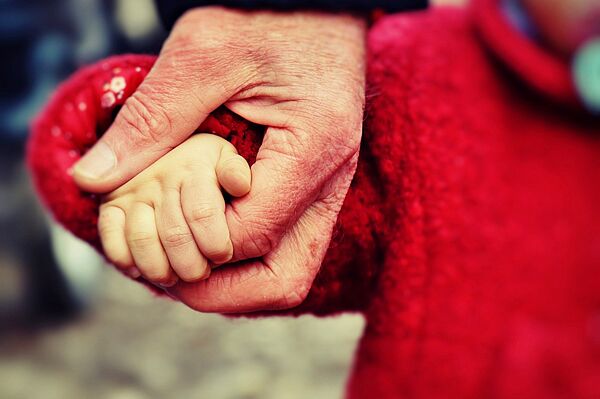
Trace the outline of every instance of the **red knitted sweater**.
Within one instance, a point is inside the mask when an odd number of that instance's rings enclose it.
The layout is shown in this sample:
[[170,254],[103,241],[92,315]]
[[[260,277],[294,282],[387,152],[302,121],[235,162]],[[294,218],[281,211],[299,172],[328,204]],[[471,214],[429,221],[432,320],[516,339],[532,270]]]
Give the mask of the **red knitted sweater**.
[[[347,392],[349,398],[600,398],[600,122],[586,115],[578,105],[566,64],[514,32],[498,11],[497,0],[479,0],[470,9],[443,8],[417,13],[390,16],[380,19],[369,32],[368,110],[358,170],[341,212],[332,244],[306,302],[289,312],[325,314],[347,310],[362,311],[367,320]],[[59,222],[100,250],[96,228],[98,199],[77,190],[68,169],[110,124],[119,106],[135,90],[153,63],[154,57],[123,55],[83,69],[60,88],[35,123],[27,156],[40,194]],[[263,131],[220,108],[200,128],[228,137],[250,161],[257,150]]]

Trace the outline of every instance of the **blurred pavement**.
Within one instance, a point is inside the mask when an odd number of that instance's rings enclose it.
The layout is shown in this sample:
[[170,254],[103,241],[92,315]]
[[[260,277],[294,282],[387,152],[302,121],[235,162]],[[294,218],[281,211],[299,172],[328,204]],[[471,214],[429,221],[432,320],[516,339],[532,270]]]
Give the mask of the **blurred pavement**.
[[354,315],[323,319],[309,317],[293,318],[269,318],[257,320],[237,319],[231,320],[220,316],[195,313],[181,304],[154,297],[139,285],[123,278],[108,267],[98,278],[95,305],[78,319],[65,326],[33,332],[12,331],[0,337],[0,399],[86,399],[205,398],[267,399],[320,398],[341,398],[351,361],[352,354],[363,327],[362,317]]

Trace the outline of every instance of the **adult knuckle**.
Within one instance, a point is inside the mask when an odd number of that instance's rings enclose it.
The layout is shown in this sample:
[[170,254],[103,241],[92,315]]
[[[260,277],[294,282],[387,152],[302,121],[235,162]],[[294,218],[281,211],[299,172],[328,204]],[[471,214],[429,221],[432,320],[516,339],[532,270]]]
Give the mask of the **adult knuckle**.
[[119,114],[121,120],[133,133],[139,139],[153,144],[160,143],[164,135],[169,133],[172,129],[172,123],[171,118],[167,112],[159,105],[152,95],[145,93],[144,89],[139,89],[128,99]]
[[250,217],[240,214],[236,207],[231,207],[231,215],[234,221],[234,225],[241,227],[238,231],[232,229],[232,233],[236,233],[234,244],[235,248],[236,256],[243,259],[258,257],[265,255],[273,250],[276,246],[285,229],[284,223],[277,223],[263,215],[254,215]]
[[246,258],[251,258],[265,255],[272,251],[275,246],[275,241],[269,233],[265,232],[260,232],[255,234],[250,234],[247,239],[242,242],[242,255]]
[[[234,84],[242,86],[249,80],[248,76],[256,76],[259,65],[265,62],[267,54],[264,49],[264,45],[261,40],[256,40],[252,30],[245,29],[237,15],[222,9],[208,7],[201,12],[189,11],[180,17],[161,52],[161,58],[169,60],[179,71],[202,70],[202,77],[200,81],[211,81],[217,79],[224,86]],[[223,21],[222,25],[216,26],[215,20]],[[223,24],[229,27],[235,26],[235,29],[223,28]],[[186,81],[190,80],[190,74],[186,73]]]

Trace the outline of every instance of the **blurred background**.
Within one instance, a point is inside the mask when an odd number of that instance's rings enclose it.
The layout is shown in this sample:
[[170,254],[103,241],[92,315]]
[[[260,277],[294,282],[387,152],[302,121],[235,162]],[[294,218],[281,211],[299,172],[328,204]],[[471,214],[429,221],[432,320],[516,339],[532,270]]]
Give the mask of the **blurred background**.
[[[23,161],[23,152],[30,121],[57,85],[79,67],[112,54],[127,53],[157,53],[167,33],[160,26],[152,0],[0,0],[0,135],[0,399],[99,398],[132,399],[173,397],[250,398],[341,398],[355,347],[364,324],[358,315],[349,315],[326,319],[303,317],[297,319],[229,320],[220,316],[195,313],[182,305],[154,297],[141,287],[123,278],[104,264],[94,251],[51,222],[35,199]],[[435,1],[458,4],[460,0]]]

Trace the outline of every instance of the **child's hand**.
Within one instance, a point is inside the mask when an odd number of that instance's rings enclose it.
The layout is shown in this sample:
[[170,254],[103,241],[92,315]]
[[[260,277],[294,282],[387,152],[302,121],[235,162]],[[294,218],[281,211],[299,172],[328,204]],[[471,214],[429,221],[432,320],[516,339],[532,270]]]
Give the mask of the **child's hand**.
[[225,202],[219,186],[235,197],[244,196],[250,189],[251,176],[249,166],[230,143],[217,136],[209,134],[199,134],[193,136],[161,158],[130,181],[105,197],[100,209],[99,230],[105,253],[111,262],[124,269],[133,277],[144,276],[148,281],[164,286],[176,284],[178,277],[187,282],[208,278],[211,270],[206,258],[216,264],[226,263],[233,256],[233,249],[225,216]]

